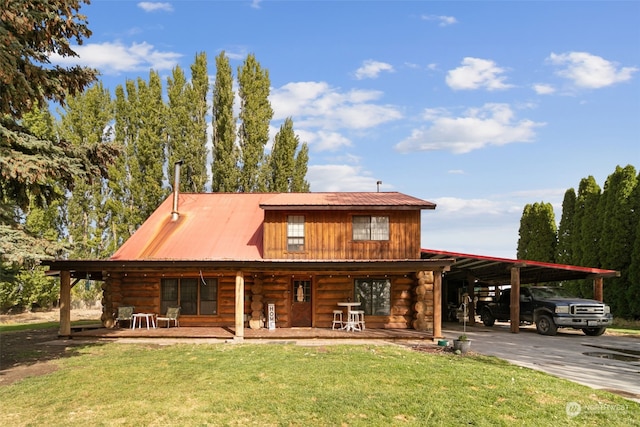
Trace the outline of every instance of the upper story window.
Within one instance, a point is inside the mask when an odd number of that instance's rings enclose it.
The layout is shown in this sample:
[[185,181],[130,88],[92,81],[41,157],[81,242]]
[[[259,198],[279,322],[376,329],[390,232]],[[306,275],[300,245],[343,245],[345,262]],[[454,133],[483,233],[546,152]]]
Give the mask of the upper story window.
[[304,216],[302,215],[289,215],[287,223],[287,250],[291,252],[298,252],[304,250],[305,231]]
[[353,240],[389,240],[389,216],[353,216]]

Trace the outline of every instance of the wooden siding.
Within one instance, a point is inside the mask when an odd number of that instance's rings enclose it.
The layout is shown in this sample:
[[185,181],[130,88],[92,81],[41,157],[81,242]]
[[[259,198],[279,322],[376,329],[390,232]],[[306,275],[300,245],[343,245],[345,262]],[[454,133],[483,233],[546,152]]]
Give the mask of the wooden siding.
[[[307,274],[281,272],[274,274],[245,274],[245,305],[244,313],[258,320],[256,316],[261,314],[266,316],[266,306],[270,303],[276,304],[276,328],[291,327],[290,313],[293,295],[291,291],[292,280],[312,280],[312,327],[330,328],[334,309],[338,309],[337,302],[354,300],[354,279],[368,277],[367,272],[330,274],[315,272]],[[102,321],[108,326],[113,325],[113,313],[119,306],[130,305],[135,307],[135,312],[155,313],[160,315],[160,287],[162,278],[200,278],[200,272],[186,273],[182,272],[174,275],[142,273],[112,274],[105,280],[103,304],[105,311]],[[385,277],[391,281],[391,310],[389,316],[366,316],[366,324],[367,328],[413,328],[416,314],[416,290],[419,283],[415,273],[408,273],[404,275],[386,275],[371,274],[371,277]],[[216,315],[199,316],[193,315],[180,315],[180,325],[188,326],[234,327],[235,322],[235,272],[216,273],[208,275],[203,271],[204,278],[216,278],[218,282],[218,311]],[[427,314],[426,322],[432,323],[433,311]]]
[[[264,222],[263,258],[268,259],[352,260],[359,259],[420,259],[420,211],[408,211],[266,211]],[[352,219],[354,215],[389,216],[389,241],[353,241],[352,236]],[[305,219],[305,239],[304,250],[299,252],[288,252],[287,247],[287,219],[289,215],[303,215]]]

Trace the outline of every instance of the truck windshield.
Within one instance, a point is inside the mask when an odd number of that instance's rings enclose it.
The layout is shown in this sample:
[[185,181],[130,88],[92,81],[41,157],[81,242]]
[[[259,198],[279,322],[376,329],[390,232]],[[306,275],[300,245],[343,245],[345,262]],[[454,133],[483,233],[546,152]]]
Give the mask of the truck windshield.
[[573,297],[568,291],[562,288],[555,288],[543,287],[537,288],[531,287],[533,288],[529,288],[531,293],[534,297],[538,299],[559,298],[569,298]]

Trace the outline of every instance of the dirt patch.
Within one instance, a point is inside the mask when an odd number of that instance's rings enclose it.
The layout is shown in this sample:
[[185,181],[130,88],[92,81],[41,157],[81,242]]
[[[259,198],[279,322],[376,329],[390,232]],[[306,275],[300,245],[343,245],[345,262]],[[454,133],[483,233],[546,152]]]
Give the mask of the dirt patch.
[[[58,339],[58,327],[53,327],[0,333],[0,386],[11,384],[26,377],[47,374],[57,369],[56,360],[74,355],[75,349],[80,343],[75,343],[71,340],[64,340]],[[6,325],[11,324],[59,322],[59,310],[25,313],[13,315],[0,315],[0,324]],[[100,310],[72,310],[71,321],[82,320],[98,320],[101,314]]]

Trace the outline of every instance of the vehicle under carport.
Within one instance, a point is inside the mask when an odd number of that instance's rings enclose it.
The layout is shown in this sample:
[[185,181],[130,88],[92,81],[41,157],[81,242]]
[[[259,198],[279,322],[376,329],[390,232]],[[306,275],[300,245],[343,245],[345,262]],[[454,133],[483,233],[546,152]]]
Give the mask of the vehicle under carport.
[[[450,301],[459,301],[460,296],[457,291],[461,289],[466,291],[470,299],[468,308],[470,313],[476,313],[475,301],[477,296],[482,299],[483,295],[476,295],[476,289],[478,284],[494,289],[494,293],[503,286],[511,286],[510,319],[520,319],[520,286],[585,279],[592,279],[594,300],[603,301],[603,284],[605,278],[618,277],[619,271],[562,264],[549,263],[537,261],[510,259],[428,249],[421,249],[421,255],[423,259],[452,259],[456,261],[444,275],[442,283],[442,319],[450,318],[448,311]],[[510,332],[519,333],[519,322],[511,322]],[[469,316],[468,321],[470,326],[475,323],[475,316]]]

